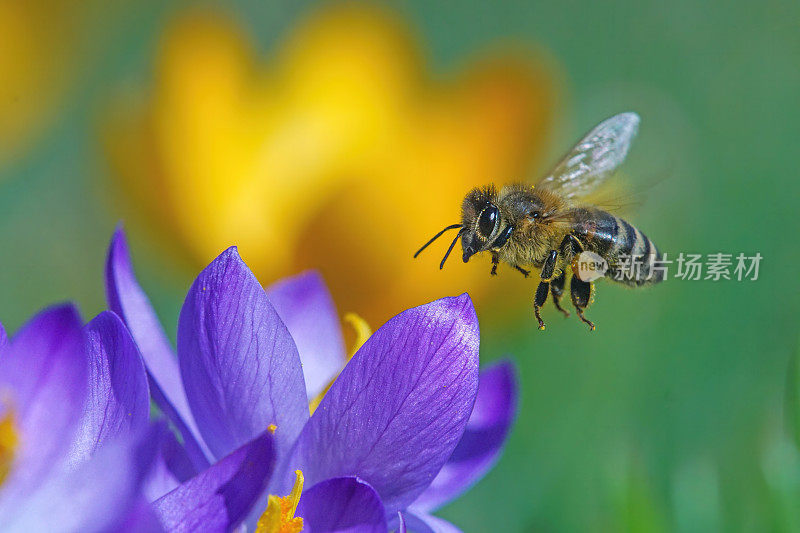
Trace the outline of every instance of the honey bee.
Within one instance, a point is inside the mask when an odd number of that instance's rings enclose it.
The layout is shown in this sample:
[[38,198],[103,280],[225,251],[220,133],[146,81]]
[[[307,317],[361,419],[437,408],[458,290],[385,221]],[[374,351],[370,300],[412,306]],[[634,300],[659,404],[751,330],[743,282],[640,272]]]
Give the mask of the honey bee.
[[[502,260],[527,277],[531,272],[523,267],[533,267],[541,270],[540,280],[534,296],[534,312],[541,331],[546,328],[540,312],[550,293],[556,308],[565,315],[570,315],[560,304],[568,274],[576,269],[576,261],[581,252],[592,252],[607,262],[606,278],[634,287],[657,283],[665,279],[663,270],[654,266],[663,259],[654,243],[642,232],[623,219],[587,202],[589,195],[597,190],[623,161],[637,132],[640,119],[636,113],[629,112],[616,115],[604,121],[587,134],[549,174],[535,183],[517,183],[504,186],[499,192],[493,184],[471,190],[462,201],[461,223],[448,226],[438,233],[416,252],[415,257],[447,231],[459,229],[440,264],[442,269],[456,243],[460,238],[465,264],[475,253],[490,252],[492,260],[491,275],[496,275],[498,265]],[[586,281],[573,273],[570,280],[570,297],[578,316],[593,331],[596,327],[583,313],[593,300],[594,287],[591,280]],[[622,273],[623,263],[637,267]]]

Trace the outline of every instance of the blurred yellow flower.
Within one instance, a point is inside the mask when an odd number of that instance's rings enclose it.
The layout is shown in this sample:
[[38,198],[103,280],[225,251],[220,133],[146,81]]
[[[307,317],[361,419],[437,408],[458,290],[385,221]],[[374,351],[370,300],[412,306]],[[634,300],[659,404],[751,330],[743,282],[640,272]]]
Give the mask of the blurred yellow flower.
[[321,270],[343,310],[354,310],[377,325],[400,309],[468,289],[476,297],[489,283],[488,266],[462,265],[458,256],[440,273],[438,250],[412,261],[412,253],[436,231],[460,218],[460,200],[472,185],[523,178],[537,162],[551,115],[555,93],[549,72],[536,58],[503,53],[486,56],[453,80],[437,80],[429,73],[410,31],[396,15],[362,4],[338,4],[304,19],[268,63],[260,63],[238,26],[217,13],[194,13],[181,17],[167,29],[159,54],[152,93],[139,105],[127,101],[117,106],[105,139],[122,197],[134,216],[201,266],[223,249],[234,242],[261,279],[270,279],[311,267]]
[[[37,129],[50,106],[51,100],[61,81],[61,53],[69,46],[65,36],[67,23],[63,23],[65,2],[31,2],[23,0],[0,0],[0,71],[2,78],[0,85],[0,162],[7,160],[20,149]],[[63,46],[55,46],[60,42]]]
[[100,19],[105,25],[110,23],[108,15],[120,10],[120,5],[109,6],[95,0],[0,0],[0,164],[4,164],[21,155],[56,112],[70,81],[75,79],[80,69],[75,67],[85,63],[85,57],[81,57],[82,46],[90,37],[96,37]]

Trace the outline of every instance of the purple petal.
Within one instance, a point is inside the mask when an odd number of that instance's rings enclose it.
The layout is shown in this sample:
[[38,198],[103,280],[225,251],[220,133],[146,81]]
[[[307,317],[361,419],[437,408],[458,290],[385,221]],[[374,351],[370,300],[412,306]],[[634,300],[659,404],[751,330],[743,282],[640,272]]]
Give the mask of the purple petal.
[[103,444],[109,440],[132,432],[137,434],[148,425],[150,406],[150,400],[145,369],[141,356],[128,330],[116,314],[105,310],[83,328],[85,353],[88,360],[88,390],[80,427],[72,444],[70,461],[75,464],[88,458]]
[[280,281],[267,288],[267,295],[294,340],[298,350],[304,374],[308,398],[312,398],[320,393],[342,368],[345,362],[345,351],[340,321],[330,294],[321,277],[316,271],[310,271]]
[[298,505],[296,515],[303,518],[303,531],[310,533],[346,533],[385,533],[387,529],[384,508],[376,491],[365,482],[354,477],[343,477],[322,481],[303,493]]
[[143,498],[139,499],[121,522],[117,530],[121,532],[130,533],[162,533],[164,530],[153,511],[150,503]]
[[153,501],[165,495],[178,487],[181,483],[170,470],[166,462],[163,457],[157,456],[154,464],[143,486],[142,492],[147,501]]
[[273,442],[270,434],[265,432],[174,490],[153,503],[153,507],[165,529],[170,532],[183,531],[227,531],[237,526],[245,517],[264,489],[272,473],[275,460]]
[[0,350],[2,350],[6,344],[7,342],[7,337],[6,332],[1,322],[0,325]]
[[144,485],[143,492],[149,501],[153,501],[173,490],[181,483],[195,476],[197,472],[188,456],[184,447],[179,444],[172,432],[166,432],[158,451],[152,468]]
[[151,442],[158,439],[160,428],[153,428],[136,435],[129,434],[100,448],[94,456],[74,470],[62,469],[47,478],[37,490],[22,500],[6,500],[0,508],[0,520],[4,531],[38,531],[59,532],[88,531],[118,531],[139,501],[139,492],[143,478],[152,461]]
[[404,312],[393,318],[373,335],[346,366],[303,430],[290,463],[292,469],[302,469],[309,484],[333,477],[357,476],[365,480],[379,493],[388,513],[392,514],[410,504],[425,489],[453,451],[463,432],[473,406],[478,384],[478,358],[479,336],[477,320],[470,298],[466,294],[456,298],[445,298]]
[[293,444],[309,415],[301,365],[293,340],[255,277],[232,247],[224,252],[202,271],[191,287],[181,311],[178,330],[178,350],[180,365],[190,403],[205,441],[216,457],[220,457],[247,442],[273,424],[277,426],[275,437],[277,454],[281,456]]
[[461,533],[461,530],[451,523],[438,517],[420,512],[413,513],[405,510],[402,514],[406,525],[409,529],[415,533]]
[[407,529],[405,518],[402,512],[398,511],[398,518],[399,524],[398,529],[398,533],[406,533]]
[[29,321],[6,346],[0,364],[0,390],[14,412],[18,430],[24,445],[20,447],[20,455],[6,484],[16,491],[23,491],[36,483],[63,458],[70,445],[71,437],[79,425],[86,392],[87,367],[81,344],[81,318],[73,305],[62,305],[44,310]]
[[124,231],[119,227],[114,233],[109,248],[105,273],[108,305],[128,326],[144,360],[150,380],[151,393],[155,402],[179,430],[184,440],[187,450],[198,468],[207,467],[206,451],[187,401],[177,361],[161,325],[146,295],[139,285],[135,276]]
[[517,389],[513,362],[505,361],[485,369],[481,374],[475,405],[462,438],[452,455],[431,484],[412,505],[416,509],[430,511],[455,498],[466,490],[490,470],[498,459],[515,416],[517,400]]

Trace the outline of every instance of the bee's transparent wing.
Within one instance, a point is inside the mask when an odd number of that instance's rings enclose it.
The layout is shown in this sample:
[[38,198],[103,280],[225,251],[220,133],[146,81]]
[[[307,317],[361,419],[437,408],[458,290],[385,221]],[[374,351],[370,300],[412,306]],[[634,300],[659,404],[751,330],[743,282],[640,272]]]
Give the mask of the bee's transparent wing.
[[584,197],[597,189],[625,159],[631,143],[637,132],[640,118],[635,112],[628,112],[613,116],[597,126],[582,139],[555,168],[551,173],[539,181],[535,186],[554,191],[567,199],[576,199]]

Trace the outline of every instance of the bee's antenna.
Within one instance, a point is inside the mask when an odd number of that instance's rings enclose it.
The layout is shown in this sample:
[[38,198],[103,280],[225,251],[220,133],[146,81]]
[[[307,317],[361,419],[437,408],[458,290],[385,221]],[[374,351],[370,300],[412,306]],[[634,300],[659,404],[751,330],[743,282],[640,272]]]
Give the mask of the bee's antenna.
[[440,264],[440,270],[442,269],[457,241],[465,230],[466,229],[462,227],[454,239],[451,243],[447,251]]
[[426,248],[446,232],[450,230],[462,227],[462,224],[455,224],[448,226],[439,232],[425,244],[415,253],[413,257],[415,258]]

